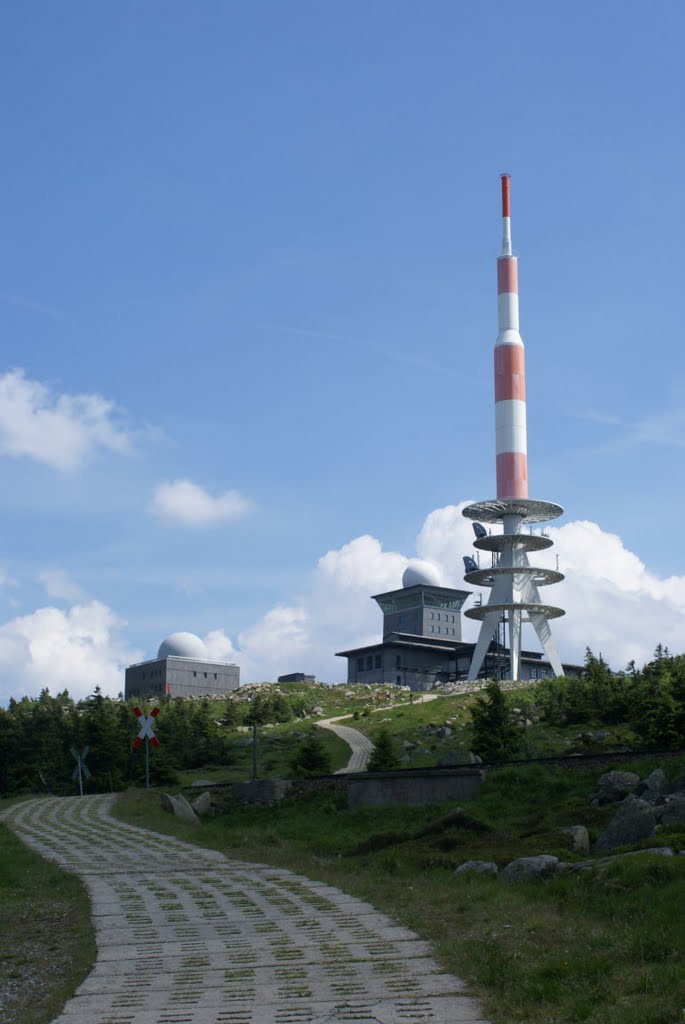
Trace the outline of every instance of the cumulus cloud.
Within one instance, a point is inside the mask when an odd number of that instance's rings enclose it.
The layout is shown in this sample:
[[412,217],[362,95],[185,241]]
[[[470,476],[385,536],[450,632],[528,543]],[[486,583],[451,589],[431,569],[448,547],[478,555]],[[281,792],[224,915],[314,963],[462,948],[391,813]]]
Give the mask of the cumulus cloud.
[[[313,568],[303,592],[292,604],[273,607],[232,641],[223,629],[213,629],[204,638],[211,658],[240,664],[242,683],[274,680],[280,674],[295,671],[309,672],[330,683],[346,679],[346,662],[334,653],[380,641],[383,618],[371,595],[398,588],[410,557],[397,551],[386,551],[378,539],[365,534],[323,554]],[[621,669],[633,658],[639,665],[649,659],[657,643],[667,644],[675,653],[685,649],[685,576],[662,577],[649,570],[637,555],[626,547],[619,536],[592,522],[576,521],[547,529],[555,544],[552,550],[535,555],[535,563],[555,567],[557,553],[567,580],[543,593],[550,601],[566,609],[567,615],[552,623],[554,637],[564,662],[582,662],[586,645],[602,655],[614,669]],[[98,601],[79,601],[66,610],[43,608],[0,626],[0,702],[23,693],[36,694],[45,685],[53,692],[64,688],[81,697],[99,684],[106,693],[117,694],[123,687],[124,667],[143,658],[141,652],[129,649],[120,639],[121,625],[111,610]],[[439,566],[446,584],[465,589],[462,556],[472,550],[473,532],[459,504],[429,513],[416,538],[416,555]],[[464,639],[475,640],[479,624],[463,618]],[[70,582],[58,575],[43,581],[66,594]],[[524,627],[524,645],[539,649],[532,627]]]
[[214,497],[200,486],[186,479],[181,479],[159,484],[153,495],[151,507],[152,512],[169,523],[192,527],[206,527],[222,521],[231,521],[242,517],[251,507],[250,501],[233,489]]
[[232,661],[235,655],[235,651],[230,639],[222,629],[216,629],[209,632],[204,638],[204,642],[207,649],[209,660],[220,662],[228,662]]
[[[677,652],[685,649],[685,576],[660,577],[649,571],[637,555],[625,547],[620,537],[595,523],[579,521],[545,529],[555,542],[551,550],[534,555],[535,563],[555,568],[557,555],[566,580],[542,593],[550,601],[566,609],[566,616],[551,623],[555,641],[564,662],[582,663],[586,645],[599,653],[618,671],[633,658],[639,665],[648,660],[659,641]],[[345,681],[346,662],[335,657],[335,652],[380,641],[383,618],[371,595],[400,587],[402,574],[410,558],[398,552],[384,551],[379,540],[366,534],[322,555],[314,569],[305,594],[301,595],[296,606],[275,608],[238,637],[238,648],[232,656],[240,665],[243,682],[269,680],[286,671],[311,671],[325,681]],[[472,523],[462,516],[463,503],[434,510],[427,516],[416,538],[416,555],[440,567],[446,585],[477,591],[463,582],[463,554],[474,553]],[[463,618],[463,639],[476,640],[479,623]],[[524,646],[540,650],[531,626],[524,628]]]
[[27,457],[64,472],[72,472],[80,468],[90,455],[99,449],[126,453],[130,448],[130,435],[117,421],[117,410],[115,404],[98,394],[82,394],[72,395],[55,393],[42,383],[27,378],[22,370],[14,370],[0,376],[0,454],[16,458]]
[[0,625],[0,703],[5,704],[10,696],[37,695],[45,686],[54,694],[66,688],[74,698],[81,698],[92,692],[98,684],[104,692],[114,695],[123,690],[124,670],[127,665],[142,659],[141,652],[130,648],[118,637],[122,625],[110,608],[98,601],[72,605],[67,611],[53,607],[45,607]]
[[85,596],[83,589],[73,580],[69,576],[64,570],[54,569],[46,569],[39,573],[39,579],[45,589],[49,597],[71,601],[77,601],[82,600]]

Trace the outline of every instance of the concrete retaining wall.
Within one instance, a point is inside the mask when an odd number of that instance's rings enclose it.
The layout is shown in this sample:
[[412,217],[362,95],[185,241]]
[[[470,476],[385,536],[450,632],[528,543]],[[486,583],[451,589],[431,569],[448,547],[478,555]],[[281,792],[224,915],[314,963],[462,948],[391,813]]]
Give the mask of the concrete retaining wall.
[[348,800],[348,808],[353,809],[369,806],[400,805],[420,805],[449,800],[463,802],[477,797],[485,773],[477,769],[451,770],[440,772],[404,771],[400,772],[370,773],[346,776]]
[[292,784],[290,780],[271,779],[269,780],[254,780],[243,783],[233,783],[231,790],[233,799],[240,802],[252,804],[269,804],[281,801]]

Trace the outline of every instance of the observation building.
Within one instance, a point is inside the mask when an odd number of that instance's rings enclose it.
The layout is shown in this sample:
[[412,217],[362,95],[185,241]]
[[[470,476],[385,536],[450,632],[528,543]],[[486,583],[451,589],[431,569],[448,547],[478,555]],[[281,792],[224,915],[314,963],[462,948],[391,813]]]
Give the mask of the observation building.
[[[402,588],[373,596],[383,614],[383,637],[380,643],[338,652],[337,656],[346,658],[348,663],[347,683],[382,683],[408,686],[412,691],[427,691],[439,683],[467,681],[476,643],[462,641],[461,610],[471,592],[442,586],[437,568],[427,562],[413,561],[406,568],[402,578]],[[491,639],[478,671],[478,678],[500,679],[509,678],[509,655],[499,637]],[[521,679],[537,680],[556,674],[552,664],[538,652],[521,651]],[[579,676],[583,670],[580,666],[563,665],[565,675]]]
[[177,632],[162,641],[158,651],[157,658],[129,666],[125,674],[125,698],[136,697],[159,697],[220,696],[238,688],[240,684],[240,670],[237,664],[211,661],[206,646],[200,638],[189,632]]

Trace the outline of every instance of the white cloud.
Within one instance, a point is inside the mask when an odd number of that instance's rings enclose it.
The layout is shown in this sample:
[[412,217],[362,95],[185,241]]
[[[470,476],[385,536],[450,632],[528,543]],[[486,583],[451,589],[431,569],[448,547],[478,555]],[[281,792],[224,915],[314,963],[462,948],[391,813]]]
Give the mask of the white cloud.
[[15,458],[25,457],[34,459],[60,471],[72,472],[78,469],[95,450],[102,449],[126,453],[130,448],[130,435],[115,421],[116,409],[114,403],[97,394],[68,395],[53,393],[45,384],[27,379],[22,369],[0,375],[0,453]]
[[[582,663],[586,646],[603,655],[612,667],[620,670],[633,658],[639,665],[648,660],[659,641],[678,652],[685,649],[685,576],[659,577],[648,570],[636,554],[627,549],[619,537],[594,523],[578,521],[546,529],[555,543],[552,549],[534,556],[537,564],[555,567],[557,554],[567,580],[543,592],[546,599],[566,609],[566,615],[552,623],[553,635],[564,662]],[[400,587],[402,574],[409,558],[397,552],[384,552],[378,539],[365,534],[322,556],[312,573],[306,593],[301,595],[296,606],[275,608],[241,636],[233,657],[241,666],[242,682],[270,680],[287,671],[309,671],[326,681],[345,681],[346,661],[334,657],[335,652],[380,641],[383,618],[371,595]],[[448,585],[476,591],[463,582],[463,554],[474,554],[472,525],[461,513],[466,502],[432,511],[423,523],[416,542],[416,555],[439,566]],[[479,624],[462,617],[463,639],[475,641]],[[540,649],[531,627],[525,627],[524,645]]]
[[[396,551],[384,551],[379,540],[366,534],[320,556],[304,591],[292,605],[277,605],[239,634],[234,644],[222,629],[214,629],[204,637],[211,657],[240,664],[242,683],[273,680],[280,674],[293,671],[311,672],[329,683],[346,679],[346,663],[334,653],[381,640],[382,615],[371,595],[401,587],[401,577],[410,558]],[[640,664],[649,659],[657,642],[667,644],[675,653],[685,649],[685,576],[657,577],[616,535],[591,522],[578,521],[547,529],[555,544],[551,550],[535,556],[536,563],[554,566],[557,553],[567,580],[547,590],[544,597],[566,609],[567,615],[551,624],[563,661],[582,662],[586,645],[604,656],[614,669],[623,668],[633,658]],[[65,687],[76,696],[86,695],[98,683],[106,693],[117,694],[123,687],[124,667],[143,658],[141,652],[128,649],[119,638],[120,624],[110,609],[97,601],[81,602],[67,609],[43,608],[0,626],[0,702],[23,693],[36,694],[46,685],[53,693]],[[417,555],[438,565],[449,585],[464,589],[462,556],[472,550],[473,532],[459,505],[434,510],[425,520],[415,542]],[[475,640],[478,624],[463,617],[464,639]],[[50,578],[51,585],[65,592],[70,582],[58,574]],[[538,650],[533,631],[527,626],[523,643]]]
[[152,512],[170,523],[193,527],[205,527],[221,521],[232,521],[244,515],[251,507],[250,501],[233,489],[214,497],[201,487],[189,480],[176,480],[159,484],[155,490],[151,504]]
[[46,569],[39,573],[39,579],[45,589],[48,596],[69,601],[81,601],[85,596],[83,589],[74,581],[69,576],[65,571],[58,569]]
[[220,662],[224,661],[228,662],[233,660],[236,653],[229,638],[222,629],[216,629],[209,632],[204,638],[204,642],[208,652],[208,656],[210,660]]
[[10,696],[37,695],[45,686],[54,694],[66,688],[74,699],[87,696],[98,684],[105,693],[115,695],[124,688],[124,667],[143,658],[141,652],[129,648],[117,636],[122,624],[107,606],[97,601],[72,606],[66,611],[53,607],[40,608],[28,615],[16,618],[0,626],[0,703],[5,704]]
[[278,675],[293,671],[305,671],[304,669],[284,667],[308,658],[312,647],[312,637],[310,631],[310,613],[306,608],[295,606],[277,606],[270,610],[253,626],[238,635],[239,647],[235,659],[241,668],[241,682],[274,681]]

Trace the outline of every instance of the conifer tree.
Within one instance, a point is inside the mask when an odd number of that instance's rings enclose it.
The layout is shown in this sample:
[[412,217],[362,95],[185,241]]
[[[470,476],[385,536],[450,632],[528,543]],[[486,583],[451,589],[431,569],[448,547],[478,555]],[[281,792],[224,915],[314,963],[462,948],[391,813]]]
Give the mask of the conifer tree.
[[367,766],[367,771],[383,771],[392,770],[398,768],[400,764],[400,757],[394,740],[391,736],[387,729],[383,728],[379,733],[374,745],[374,748],[370,756]]

